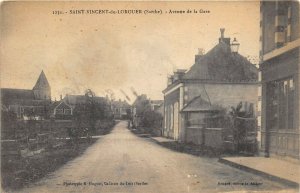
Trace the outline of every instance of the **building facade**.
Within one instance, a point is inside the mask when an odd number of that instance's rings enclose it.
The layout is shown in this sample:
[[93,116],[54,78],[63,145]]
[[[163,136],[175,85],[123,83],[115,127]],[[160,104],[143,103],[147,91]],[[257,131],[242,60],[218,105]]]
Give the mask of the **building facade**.
[[[206,54],[204,54],[200,51],[198,55],[195,56],[195,63],[188,71],[184,70],[177,70],[173,75],[168,78],[168,87],[163,91],[164,95],[164,126],[162,132],[163,136],[183,142],[190,141],[187,138],[190,129],[201,129],[201,117],[190,117],[190,119],[200,119],[198,120],[187,120],[189,119],[182,110],[189,105],[191,101],[200,99],[212,105],[227,108],[235,107],[240,101],[247,101],[254,104],[257,104],[257,68],[244,57],[237,53],[233,52],[230,47],[230,38],[224,38],[224,29],[222,29],[218,44]],[[196,123],[190,127],[187,127],[187,122]]]
[[261,128],[261,150],[268,156],[274,156],[299,158],[299,131],[300,127],[299,120],[299,90],[300,40],[299,36],[300,32],[300,15],[299,2],[295,1],[262,1],[260,9],[260,73],[259,77],[261,82],[261,86],[258,91],[259,99],[259,108],[261,111],[261,116],[258,121]]
[[63,100],[59,101],[56,101],[51,104],[51,109],[53,117],[53,118],[58,119],[63,119],[67,120],[72,118],[74,108],[73,108]]

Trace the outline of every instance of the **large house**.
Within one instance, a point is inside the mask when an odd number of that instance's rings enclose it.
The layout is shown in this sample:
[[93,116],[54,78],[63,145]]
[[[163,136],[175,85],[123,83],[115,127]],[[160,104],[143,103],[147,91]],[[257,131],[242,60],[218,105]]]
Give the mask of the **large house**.
[[177,140],[181,142],[186,142],[190,141],[190,137],[194,136],[195,132],[203,127],[203,118],[208,115],[215,112],[216,107],[228,108],[237,106],[240,101],[246,101],[253,104],[257,104],[257,89],[258,85],[257,78],[258,69],[244,57],[231,48],[230,38],[224,38],[224,29],[221,29],[221,36],[219,39],[219,43],[206,54],[203,54],[200,50],[198,55],[195,56],[195,64],[188,70],[177,70],[172,76],[168,77],[168,87],[163,91],[164,97],[164,124],[162,132],[163,136]]
[[259,117],[258,122],[261,127],[262,138],[261,147],[266,156],[274,156],[299,158],[299,149],[300,117],[299,109],[300,107],[299,88],[300,44],[300,15],[299,2],[295,1],[262,1],[260,9],[260,46],[260,80],[262,85],[259,89],[259,108],[261,108],[261,117]]
[[5,88],[1,88],[1,101],[2,109],[8,110],[14,112],[17,116],[18,119],[44,119],[48,114],[49,107],[51,103],[51,89],[48,81],[46,77],[44,72],[42,71],[33,89],[23,89]]

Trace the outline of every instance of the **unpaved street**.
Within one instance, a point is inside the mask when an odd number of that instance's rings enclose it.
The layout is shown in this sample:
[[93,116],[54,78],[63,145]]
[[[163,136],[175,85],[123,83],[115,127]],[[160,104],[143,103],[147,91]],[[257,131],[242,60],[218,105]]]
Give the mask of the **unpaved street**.
[[[81,156],[69,162],[65,165],[55,172],[49,175],[37,183],[19,191],[22,192],[34,192],[38,193],[47,192],[55,193],[64,192],[123,192],[160,193],[176,192],[180,193],[189,192],[224,192],[236,191],[240,192],[244,190],[271,192],[279,191],[282,192],[287,192],[286,187],[275,182],[272,182],[257,176],[230,167],[217,162],[217,159],[198,157],[182,153],[175,152],[165,148],[157,144],[148,138],[140,138],[131,133],[127,128],[127,122],[124,121],[117,124],[111,133],[102,137],[94,144]],[[225,185],[228,181],[232,185]],[[248,185],[243,185],[240,183],[248,183]],[[258,185],[250,185],[251,182]]]

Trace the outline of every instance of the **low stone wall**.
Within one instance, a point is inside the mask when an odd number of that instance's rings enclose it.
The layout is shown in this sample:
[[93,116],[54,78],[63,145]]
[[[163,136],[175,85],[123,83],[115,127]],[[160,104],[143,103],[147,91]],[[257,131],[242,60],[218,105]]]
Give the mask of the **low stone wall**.
[[188,127],[186,131],[186,141],[187,143],[191,143],[199,145],[204,144],[204,128],[200,127]]
[[221,128],[207,128],[204,130],[205,136],[205,145],[209,147],[217,148],[218,149],[222,148],[224,140],[223,130],[225,129]]
[[220,149],[223,147],[224,139],[224,130],[226,129],[220,128],[212,128],[192,127],[188,127],[186,131],[186,143],[192,143],[198,145],[204,145],[206,146],[215,148]]

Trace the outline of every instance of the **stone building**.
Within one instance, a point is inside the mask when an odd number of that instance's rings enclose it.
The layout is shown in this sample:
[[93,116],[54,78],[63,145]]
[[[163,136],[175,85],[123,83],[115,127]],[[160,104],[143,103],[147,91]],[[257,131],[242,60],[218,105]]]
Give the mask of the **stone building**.
[[1,101],[3,108],[12,111],[17,115],[18,119],[26,119],[30,118],[39,119],[44,119],[47,115],[51,101],[51,88],[47,79],[44,72],[42,71],[33,89],[21,89],[5,88],[1,88]]
[[262,86],[258,90],[259,100],[259,108],[261,111],[261,117],[259,117],[258,122],[261,127],[262,138],[261,147],[266,156],[274,155],[282,157],[286,156],[289,157],[299,158],[299,132],[300,126],[299,122],[300,118],[299,109],[300,102],[299,93],[299,69],[300,63],[299,59],[300,51],[300,40],[299,36],[300,32],[300,15],[299,2],[295,1],[262,1],[260,9],[260,73],[259,77]]
[[[219,39],[219,43],[206,54],[203,54],[200,49],[199,54],[195,56],[195,64],[188,70],[177,70],[173,75],[168,78],[168,87],[163,91],[164,97],[164,126],[162,132],[163,136],[175,139],[183,142],[188,141],[187,137],[192,130],[193,129],[200,127],[201,123],[200,117],[191,115],[188,118],[182,110],[188,111],[193,107],[186,107],[192,104],[202,104],[207,106],[198,108],[201,110],[215,111],[210,107],[211,105],[220,106],[227,108],[234,107],[241,101],[247,101],[254,104],[257,104],[257,68],[244,57],[231,48],[230,38],[224,38],[224,29],[221,29],[221,36]],[[186,125],[188,121],[193,125]],[[197,119],[195,120],[188,120],[190,119]]]

